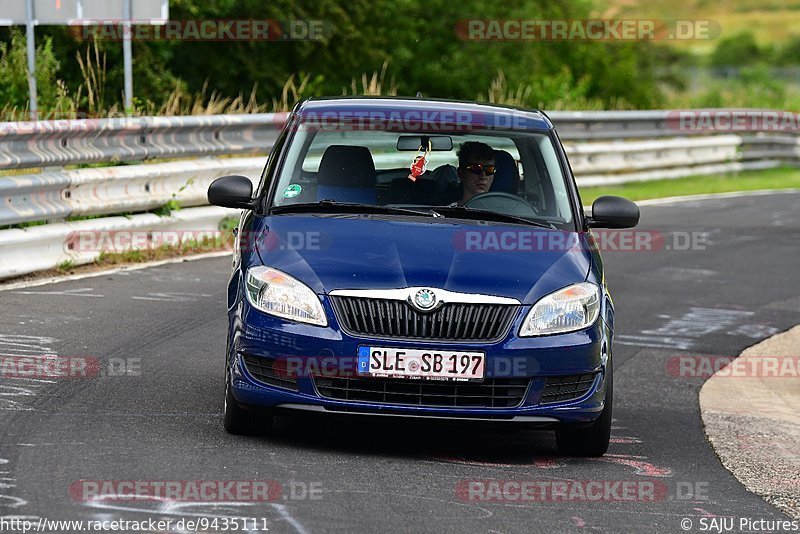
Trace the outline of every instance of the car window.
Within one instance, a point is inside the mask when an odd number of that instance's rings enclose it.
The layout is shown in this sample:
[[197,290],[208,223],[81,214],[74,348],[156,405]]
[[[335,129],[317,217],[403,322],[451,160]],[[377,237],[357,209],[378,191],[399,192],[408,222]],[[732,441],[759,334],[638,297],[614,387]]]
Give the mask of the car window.
[[[332,145],[368,146],[377,170],[383,170],[401,167],[408,167],[410,159],[409,152],[396,150],[397,139],[402,134],[390,132],[331,132],[315,135],[308,148],[303,159],[302,170],[308,172],[318,172],[320,161],[327,147]],[[457,151],[460,143],[471,140],[484,142],[497,149],[509,151],[517,160],[519,156],[515,143],[509,138],[493,137],[472,135],[468,136],[451,135],[454,145],[453,151],[432,151],[429,155],[429,168],[433,168],[447,164],[456,166],[458,162]]]
[[[325,200],[373,205],[440,206],[458,204],[534,219],[543,219],[555,225],[569,225],[573,220],[568,187],[551,137],[548,132],[484,131],[479,133],[439,132],[428,135],[447,136],[452,140],[452,149],[428,152],[425,172],[415,180],[409,179],[410,169],[418,151],[398,150],[398,137],[405,135],[426,135],[413,132],[308,128],[301,125],[295,133],[279,176],[272,205],[279,206]],[[468,198],[459,170],[459,152],[467,143],[478,143],[489,147],[496,165],[491,184],[486,193],[502,193],[506,195],[492,195],[483,202],[470,206],[470,200],[478,201],[477,195]]]

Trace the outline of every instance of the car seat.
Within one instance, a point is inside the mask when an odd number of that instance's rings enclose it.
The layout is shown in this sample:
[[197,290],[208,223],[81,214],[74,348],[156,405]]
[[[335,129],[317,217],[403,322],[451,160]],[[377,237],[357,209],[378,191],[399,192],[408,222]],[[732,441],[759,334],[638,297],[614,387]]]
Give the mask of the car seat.
[[489,190],[491,192],[502,192],[518,195],[520,178],[516,160],[511,155],[509,152],[502,150],[494,150],[496,168],[493,183]]
[[362,203],[376,205],[376,172],[371,153],[367,147],[361,146],[331,145],[325,150],[319,166],[317,196],[318,200],[332,200],[340,202]]

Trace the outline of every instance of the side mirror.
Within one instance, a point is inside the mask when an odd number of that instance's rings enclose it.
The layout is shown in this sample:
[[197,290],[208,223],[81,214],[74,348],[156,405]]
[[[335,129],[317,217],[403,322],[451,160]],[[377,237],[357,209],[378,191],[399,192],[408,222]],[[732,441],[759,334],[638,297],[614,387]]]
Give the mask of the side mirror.
[[238,175],[231,175],[218,178],[211,183],[208,190],[208,199],[211,204],[224,207],[246,209],[254,209],[256,201],[252,198],[253,190],[253,185],[249,178]]
[[592,215],[587,220],[587,226],[591,228],[629,228],[634,227],[639,223],[640,213],[638,206],[630,200],[621,197],[613,196],[603,196],[596,199],[592,205]]

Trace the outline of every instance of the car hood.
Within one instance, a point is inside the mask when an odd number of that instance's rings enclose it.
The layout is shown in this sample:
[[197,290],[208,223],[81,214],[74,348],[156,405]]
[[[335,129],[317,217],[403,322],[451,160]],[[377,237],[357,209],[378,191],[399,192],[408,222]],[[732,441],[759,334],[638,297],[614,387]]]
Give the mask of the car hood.
[[253,229],[257,251],[263,263],[287,273],[308,285],[319,295],[338,289],[388,289],[424,286],[465,293],[474,293],[507,297],[531,304],[551,292],[568,285],[586,280],[592,261],[586,234],[515,225],[487,225],[461,221],[375,215],[288,214],[257,218]]

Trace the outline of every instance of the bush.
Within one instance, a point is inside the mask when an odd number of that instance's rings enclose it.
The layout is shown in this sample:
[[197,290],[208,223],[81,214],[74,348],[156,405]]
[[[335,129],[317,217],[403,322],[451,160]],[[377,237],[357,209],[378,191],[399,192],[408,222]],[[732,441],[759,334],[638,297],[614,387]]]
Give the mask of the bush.
[[778,65],[783,65],[787,64],[796,65],[800,64],[800,35],[793,35],[788,41],[779,46],[776,46],[775,55],[775,63]]
[[723,39],[718,43],[710,58],[710,62],[713,67],[730,67],[752,65],[764,60],[766,52],[761,49],[756,42],[752,33],[748,32],[743,32],[734,36]]
[[763,65],[742,68],[737,77],[721,81],[713,81],[704,92],[692,98],[685,104],[689,107],[730,108],[748,108],[755,107],[781,109],[792,109],[796,107],[797,101],[792,102],[785,83],[772,76],[768,67]]
[[[17,28],[12,28],[9,42],[0,42],[0,101],[6,113],[15,111],[19,115],[24,115],[25,110],[29,109],[29,95],[26,42],[25,35]],[[68,112],[73,109],[72,103],[68,97],[66,87],[57,77],[60,65],[55,55],[51,38],[45,37],[36,47],[36,58],[37,102],[40,110]]]

